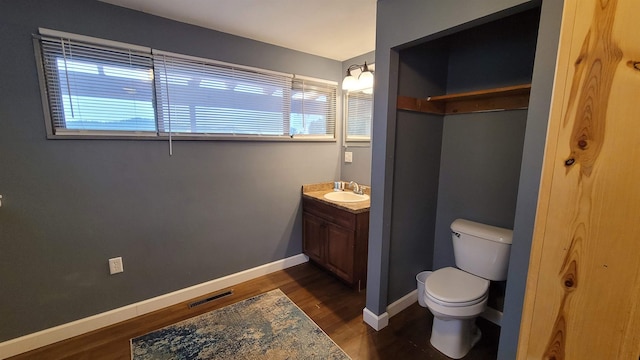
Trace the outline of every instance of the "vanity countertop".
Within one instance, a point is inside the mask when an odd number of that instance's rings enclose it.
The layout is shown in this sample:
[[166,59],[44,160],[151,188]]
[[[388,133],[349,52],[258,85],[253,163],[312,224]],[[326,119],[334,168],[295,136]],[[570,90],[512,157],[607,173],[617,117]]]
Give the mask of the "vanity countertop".
[[[324,183],[302,185],[302,197],[316,200],[340,209],[348,211],[355,214],[370,211],[370,200],[355,202],[338,202],[329,200],[323,197],[324,195],[333,191],[334,182],[328,182]],[[363,187],[364,193],[370,196],[370,187],[365,185]],[[343,191],[351,191],[349,188]]]

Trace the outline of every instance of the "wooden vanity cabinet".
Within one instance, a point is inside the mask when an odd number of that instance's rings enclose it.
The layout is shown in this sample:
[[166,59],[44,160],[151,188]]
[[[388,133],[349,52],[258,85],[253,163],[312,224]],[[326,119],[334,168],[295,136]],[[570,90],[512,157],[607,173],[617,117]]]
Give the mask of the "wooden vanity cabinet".
[[369,216],[369,211],[354,213],[313,199],[303,198],[303,252],[315,263],[328,270],[348,284],[359,289],[364,289],[366,285],[367,252]]

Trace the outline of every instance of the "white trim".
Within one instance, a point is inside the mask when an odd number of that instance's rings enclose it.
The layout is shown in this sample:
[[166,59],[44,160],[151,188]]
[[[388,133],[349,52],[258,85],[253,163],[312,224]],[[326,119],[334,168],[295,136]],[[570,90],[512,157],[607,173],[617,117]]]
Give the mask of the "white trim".
[[95,315],[0,343],[0,359],[2,359],[16,355],[60,341],[111,325],[201,296],[277,271],[307,262],[309,258],[302,253],[294,256],[249,269],[233,274],[159,296]]
[[375,314],[366,308],[363,309],[363,321],[373,328],[378,331],[387,326],[390,318],[396,315],[418,301],[417,288],[386,307],[386,312],[380,315]]
[[391,304],[387,306],[387,312],[389,315],[389,317],[393,317],[402,311],[418,301],[417,289],[407,294],[403,297],[399,299]]
[[363,308],[363,318],[364,322],[370,326],[377,331],[378,331],[387,326],[389,322],[389,316],[387,312],[380,315],[375,314],[366,308]]
[[[387,326],[390,318],[396,315],[410,306],[418,300],[417,289],[406,294],[406,295],[386,307],[386,312],[380,315],[375,314],[366,308],[363,309],[363,320],[370,326],[377,331],[378,331]],[[487,307],[484,312],[480,314],[480,316],[496,325],[501,326],[501,322],[503,315],[503,313],[491,307]]]
[[501,326],[502,316],[503,318],[503,312],[500,312],[500,311],[490,307],[487,307],[484,312],[480,314],[480,318],[481,317],[495,324],[496,325]]

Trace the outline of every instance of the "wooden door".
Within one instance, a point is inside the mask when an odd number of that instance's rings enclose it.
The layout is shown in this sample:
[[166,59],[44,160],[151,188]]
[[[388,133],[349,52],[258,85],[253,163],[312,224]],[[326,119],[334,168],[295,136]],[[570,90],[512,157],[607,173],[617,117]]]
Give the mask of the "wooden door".
[[354,265],[355,243],[355,234],[353,230],[343,228],[334,224],[327,224],[326,262],[331,271],[349,283],[353,283],[354,279]]
[[568,359],[637,360],[640,356],[640,0],[565,0],[558,61],[528,278],[517,359]]
[[326,227],[323,220],[304,211],[303,216],[303,251],[309,258],[317,263],[321,264],[325,264],[324,255],[324,250],[326,239]]

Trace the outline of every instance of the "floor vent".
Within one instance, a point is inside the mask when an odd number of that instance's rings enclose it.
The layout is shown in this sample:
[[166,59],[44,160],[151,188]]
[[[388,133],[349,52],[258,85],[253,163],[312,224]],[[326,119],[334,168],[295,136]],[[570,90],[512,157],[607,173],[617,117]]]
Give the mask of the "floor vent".
[[204,299],[197,301],[194,302],[189,304],[189,308],[193,308],[212,301],[220,298],[228,296],[233,294],[233,290],[230,290]]

